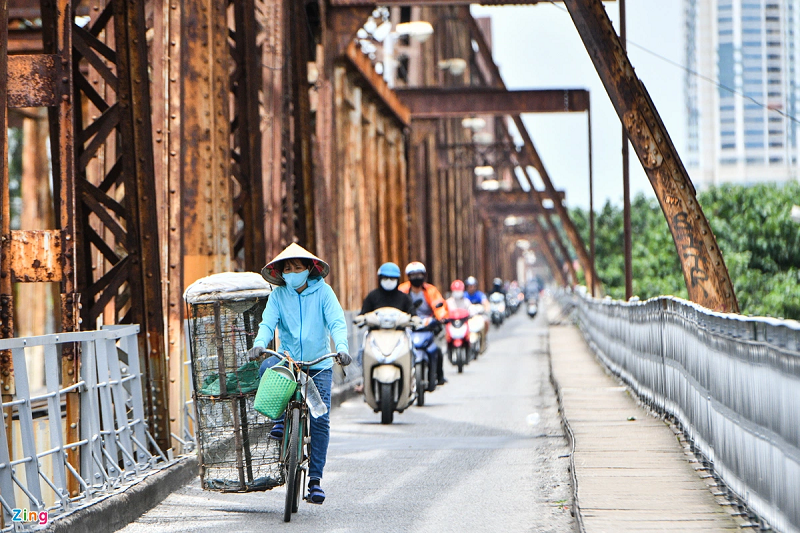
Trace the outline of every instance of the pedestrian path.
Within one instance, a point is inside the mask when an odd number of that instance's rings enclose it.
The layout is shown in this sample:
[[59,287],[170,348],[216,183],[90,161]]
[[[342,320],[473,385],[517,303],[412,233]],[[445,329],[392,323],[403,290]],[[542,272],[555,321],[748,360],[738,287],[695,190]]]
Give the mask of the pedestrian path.
[[732,516],[733,510],[712,493],[713,478],[702,470],[692,454],[685,450],[670,427],[641,408],[623,385],[606,373],[574,326],[552,325],[550,331],[550,347],[553,375],[560,390],[563,410],[575,437],[574,467],[577,480],[577,498],[586,532],[701,531],[705,532],[738,530],[743,521]]

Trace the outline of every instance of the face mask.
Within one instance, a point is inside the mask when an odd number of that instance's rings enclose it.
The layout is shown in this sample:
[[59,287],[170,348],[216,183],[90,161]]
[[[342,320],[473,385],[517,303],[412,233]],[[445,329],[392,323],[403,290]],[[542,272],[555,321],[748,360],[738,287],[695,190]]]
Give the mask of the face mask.
[[383,289],[387,291],[391,291],[395,289],[398,285],[398,280],[390,278],[381,279],[380,284]]
[[309,276],[309,271],[307,270],[302,272],[296,273],[284,273],[283,277],[287,285],[288,286],[294,289],[297,289],[303,286],[306,282]]
[[453,298],[458,300],[463,298],[464,296],[464,291],[454,291],[453,290],[452,295]]
[[424,279],[422,278],[413,278],[415,279],[410,279],[410,281],[411,285],[417,288],[421,287],[424,283]]

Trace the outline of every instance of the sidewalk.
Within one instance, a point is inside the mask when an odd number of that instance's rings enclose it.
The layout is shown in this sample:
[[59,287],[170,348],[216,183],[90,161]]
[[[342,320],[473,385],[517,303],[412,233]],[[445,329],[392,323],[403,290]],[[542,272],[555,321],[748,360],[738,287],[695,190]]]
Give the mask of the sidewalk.
[[712,493],[713,479],[705,470],[695,471],[700,467],[692,453],[685,450],[669,426],[640,407],[624,386],[608,375],[590,350],[576,327],[553,325],[550,330],[550,348],[553,376],[559,389],[564,414],[573,432],[575,441],[574,466],[577,483],[577,501],[586,532],[699,531],[707,532],[738,530],[745,521],[732,515],[735,509]]

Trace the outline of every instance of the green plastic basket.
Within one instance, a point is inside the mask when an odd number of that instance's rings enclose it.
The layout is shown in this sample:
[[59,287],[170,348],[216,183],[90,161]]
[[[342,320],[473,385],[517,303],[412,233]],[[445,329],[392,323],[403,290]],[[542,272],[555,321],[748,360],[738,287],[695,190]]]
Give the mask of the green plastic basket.
[[254,401],[254,406],[255,410],[273,420],[277,419],[284,413],[289,401],[297,388],[297,382],[283,374],[272,369],[268,368],[264,373],[260,381],[258,389]]

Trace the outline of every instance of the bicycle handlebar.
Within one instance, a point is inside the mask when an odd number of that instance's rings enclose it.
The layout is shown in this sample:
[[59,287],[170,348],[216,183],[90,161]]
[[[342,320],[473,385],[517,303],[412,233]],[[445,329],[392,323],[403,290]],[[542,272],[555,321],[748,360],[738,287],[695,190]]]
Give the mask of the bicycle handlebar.
[[[338,353],[332,352],[312,361],[298,361],[292,360],[294,363],[300,365],[298,366],[310,367],[323,361],[326,359],[338,356]],[[264,349],[264,353],[265,353],[279,357],[282,360],[287,360],[288,356],[281,354],[278,352],[268,349]]]

